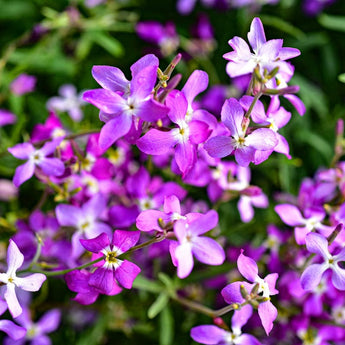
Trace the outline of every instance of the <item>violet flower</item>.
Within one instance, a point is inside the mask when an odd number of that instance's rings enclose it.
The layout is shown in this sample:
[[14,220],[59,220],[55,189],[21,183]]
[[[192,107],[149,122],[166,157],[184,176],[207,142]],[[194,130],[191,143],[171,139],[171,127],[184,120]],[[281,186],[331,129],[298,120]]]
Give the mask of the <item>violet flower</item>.
[[305,244],[306,235],[315,229],[322,233],[325,236],[329,236],[333,230],[333,227],[328,226],[321,223],[326,215],[325,210],[318,208],[311,208],[304,210],[305,218],[297,206],[288,204],[280,204],[274,208],[284,223],[290,226],[295,226],[294,230],[296,242],[301,245]]
[[64,173],[65,169],[64,163],[60,159],[48,157],[53,154],[56,148],[61,142],[63,138],[59,138],[54,140],[50,142],[45,143],[43,147],[39,149],[35,149],[33,145],[29,143],[18,144],[11,148],[8,148],[8,151],[15,157],[23,160],[27,160],[27,162],[17,167],[15,173],[13,180],[14,185],[18,187],[33,176],[36,166],[40,168],[46,175],[51,176],[60,176]]
[[213,137],[207,141],[204,147],[211,157],[222,158],[227,156],[234,152],[237,163],[242,166],[248,166],[250,162],[254,162],[256,150],[262,151],[271,150],[277,145],[278,141],[275,134],[271,129],[265,128],[260,128],[247,135],[242,128],[242,122],[244,118],[244,112],[242,106],[234,97],[224,102],[221,114],[222,121],[230,131],[232,137],[224,136],[217,136]]
[[345,270],[339,266],[339,262],[345,261],[345,247],[336,255],[331,255],[328,248],[328,240],[323,236],[319,234],[315,233],[309,233],[306,237],[306,245],[309,252],[317,254],[323,258],[323,262],[320,264],[313,264],[307,267],[302,274],[301,279],[301,285],[306,291],[313,290],[320,282],[324,272],[328,269],[332,269],[332,285],[339,290],[345,291]]
[[107,207],[106,199],[100,194],[96,194],[80,207],[66,204],[61,204],[56,207],[56,217],[60,225],[65,226],[70,226],[75,227],[77,231],[72,236],[72,256],[75,258],[79,257],[84,251],[79,241],[82,238],[90,239],[95,237],[104,232],[110,235],[112,232],[111,227],[105,223],[98,220]]
[[47,105],[48,110],[52,110],[64,112],[68,113],[72,120],[79,122],[83,119],[83,113],[80,107],[85,103],[82,99],[82,94],[78,94],[75,86],[70,84],[66,84],[59,88],[59,93],[61,97],[53,97],[48,100]]
[[273,70],[274,68],[279,67],[279,73],[285,76],[284,80],[289,80],[293,74],[293,70],[290,65],[285,60],[293,58],[300,55],[300,51],[294,48],[282,47],[283,41],[282,39],[277,39],[266,41],[264,29],[261,20],[258,18],[254,18],[251,24],[250,30],[248,34],[248,40],[254,53],[252,53],[247,43],[241,38],[236,36],[229,41],[229,45],[235,50],[223,55],[225,59],[230,61],[227,65],[226,70],[229,76],[234,77],[252,73],[258,64],[262,75],[265,69],[269,72]]
[[11,124],[15,123],[17,119],[15,115],[9,111],[7,110],[0,109],[0,127],[10,124]]
[[123,287],[127,289],[131,289],[134,280],[141,270],[138,266],[131,262],[119,259],[118,256],[126,252],[138,242],[140,235],[140,231],[131,231],[115,230],[112,241],[111,242],[107,234],[103,233],[95,238],[87,240],[80,240],[81,243],[86,250],[95,253],[93,259],[104,257],[104,260],[94,265],[99,267],[92,274],[89,280],[88,284],[96,288],[103,293],[107,294],[113,290],[114,286],[117,282]]
[[24,338],[27,331],[26,330],[26,329],[17,325],[13,322],[9,320],[5,320],[3,319],[1,320],[0,321],[0,331],[2,331],[6,333],[13,341],[17,341]]
[[218,215],[216,211],[212,210],[190,221],[184,220],[178,220],[174,225],[174,232],[179,242],[172,241],[169,248],[173,263],[177,268],[177,276],[182,279],[187,277],[191,272],[194,266],[193,255],[201,262],[210,265],[221,265],[225,259],[225,254],[223,249],[218,242],[213,239],[208,237],[200,236],[212,229],[218,224]]
[[234,312],[232,319],[232,330],[230,331],[220,328],[214,325],[203,325],[192,328],[190,334],[193,340],[197,342],[202,344],[213,345],[257,345],[262,345],[253,335],[242,333],[241,329],[247,322],[252,315],[252,307],[249,305],[245,305],[239,310]]
[[15,320],[27,330],[26,336],[18,340],[12,340],[7,338],[5,341],[5,345],[23,345],[28,342],[34,345],[52,345],[51,339],[47,335],[47,334],[55,331],[58,327],[60,323],[61,316],[61,312],[57,309],[53,309],[47,312],[35,323],[31,320],[30,313],[29,309],[24,309],[22,314]]
[[24,261],[24,256],[19,250],[15,242],[10,239],[7,254],[7,263],[8,267],[6,273],[0,273],[0,283],[4,283],[4,286],[0,287],[0,291],[7,303],[10,312],[13,318],[18,317],[22,312],[22,308],[19,303],[16,294],[15,289],[18,288],[22,289],[26,291],[38,291],[43,283],[46,279],[46,276],[44,274],[38,273],[23,277],[18,277],[15,272],[21,267]]
[[166,101],[167,104],[170,109],[168,116],[178,127],[168,131],[152,129],[137,141],[138,148],[145,153],[155,155],[162,155],[167,153],[171,147],[175,147],[175,159],[178,167],[182,173],[183,178],[192,168],[197,158],[196,155],[196,148],[198,144],[205,142],[210,134],[207,123],[197,120],[187,121],[188,107],[188,100],[184,93],[175,89],[169,95]]
[[242,249],[237,262],[238,269],[245,278],[253,284],[249,284],[245,282],[237,282],[230,284],[223,289],[221,293],[226,302],[230,304],[235,303],[243,303],[244,300],[240,292],[240,286],[243,285],[248,292],[253,288],[255,284],[259,284],[258,290],[258,294],[261,294],[263,298],[268,299],[265,301],[260,303],[258,309],[258,313],[266,333],[268,335],[273,327],[273,322],[277,316],[277,310],[270,300],[270,296],[278,294],[278,292],[275,288],[276,281],[278,277],[278,273],[269,274],[264,278],[260,278],[258,275],[258,267],[255,261],[249,257],[245,256]]
[[10,85],[10,91],[16,95],[20,96],[33,91],[35,89],[36,81],[36,77],[24,73],[19,75],[16,79],[14,79]]
[[179,38],[176,31],[175,24],[171,22],[169,22],[164,25],[158,22],[152,21],[138,22],[136,26],[136,31],[139,37],[148,42],[153,43],[159,46],[163,56],[168,56],[175,52],[179,45]]
[[121,70],[115,67],[107,66],[94,66],[92,70],[93,77],[104,89],[97,89],[86,91],[83,96],[84,100],[92,104],[100,109],[100,120],[106,123],[101,130],[100,135],[99,144],[101,149],[107,149],[119,138],[129,133],[133,125],[135,130],[138,130],[138,121],[141,120],[152,122],[164,117],[167,113],[168,109],[163,105],[154,100],[152,94],[157,78],[157,71],[159,62],[157,57],[151,54],[143,57],[131,66],[132,80],[128,81]]

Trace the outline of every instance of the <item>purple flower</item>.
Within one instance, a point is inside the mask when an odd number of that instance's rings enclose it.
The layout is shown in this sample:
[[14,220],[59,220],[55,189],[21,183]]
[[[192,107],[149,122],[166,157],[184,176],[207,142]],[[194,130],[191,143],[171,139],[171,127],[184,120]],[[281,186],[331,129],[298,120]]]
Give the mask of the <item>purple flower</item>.
[[310,232],[315,229],[321,232],[326,236],[330,235],[334,228],[324,225],[320,222],[325,218],[326,214],[324,210],[319,208],[311,208],[304,211],[306,217],[303,217],[300,211],[296,206],[287,204],[276,205],[275,210],[285,224],[295,227],[295,237],[297,244],[305,244],[306,235]]
[[262,344],[253,336],[249,334],[242,333],[241,329],[248,321],[252,314],[252,307],[249,305],[245,305],[239,310],[234,312],[232,319],[232,331],[228,331],[213,325],[203,325],[191,328],[191,336],[193,339],[195,341],[202,344],[213,345],[227,345],[234,344],[258,345]]
[[51,176],[60,176],[64,173],[65,169],[64,163],[60,159],[56,158],[50,158],[49,156],[53,154],[56,148],[61,142],[63,138],[59,138],[54,140],[50,142],[45,143],[41,149],[35,149],[33,145],[29,143],[18,144],[8,150],[14,157],[25,160],[29,160],[25,163],[17,167],[15,173],[13,180],[14,185],[18,187],[33,176],[36,166],[40,168],[46,175]]
[[84,251],[79,241],[81,238],[85,238],[89,239],[97,236],[104,232],[110,235],[112,232],[111,227],[105,223],[98,220],[102,213],[106,210],[107,204],[106,199],[100,194],[96,194],[80,207],[65,204],[61,204],[56,207],[56,216],[60,225],[65,226],[71,226],[76,228],[76,232],[72,236],[72,254],[74,258],[79,257]]
[[106,123],[101,130],[100,135],[99,144],[101,149],[108,149],[116,140],[130,132],[132,126],[134,126],[133,130],[138,130],[138,122],[140,119],[146,121],[155,121],[166,116],[168,109],[163,105],[154,100],[152,94],[157,78],[157,71],[159,62],[157,57],[153,55],[146,55],[131,66],[132,80],[128,81],[121,70],[115,67],[107,66],[94,66],[92,70],[93,77],[104,89],[97,89],[86,91],[83,96],[84,100],[96,106],[101,110],[100,117],[101,121]]
[[10,86],[10,90],[16,95],[22,95],[31,92],[35,89],[36,81],[36,77],[23,73],[24,74],[20,74],[17,78],[13,80]]
[[152,129],[137,141],[137,145],[140,150],[147,154],[160,155],[166,154],[171,147],[175,147],[175,159],[178,167],[184,177],[191,170],[196,160],[196,149],[197,145],[205,141],[210,134],[210,130],[208,129],[208,125],[204,122],[196,120],[188,121],[188,100],[184,93],[175,89],[169,95],[166,102],[170,110],[168,116],[178,127],[168,131]]
[[61,312],[57,309],[53,309],[49,311],[42,316],[39,321],[35,323],[31,320],[30,313],[28,309],[24,309],[22,314],[15,320],[26,329],[26,336],[19,340],[13,341],[15,340],[6,339],[5,344],[8,345],[24,345],[27,341],[34,345],[51,345],[52,343],[50,339],[46,334],[53,332],[58,328],[60,321],[61,316]]
[[245,282],[237,282],[230,284],[223,289],[221,293],[226,302],[230,304],[235,303],[243,303],[244,300],[240,292],[240,286],[243,285],[247,291],[250,291],[255,284],[259,284],[258,293],[268,300],[260,303],[258,309],[258,313],[267,336],[273,327],[273,322],[277,316],[277,310],[270,300],[269,296],[278,294],[278,292],[275,288],[276,281],[278,277],[277,273],[270,274],[263,278],[258,277],[258,267],[255,261],[249,257],[245,256],[242,249],[237,262],[238,269],[245,278],[253,284],[249,284]]
[[328,248],[328,243],[327,239],[323,236],[319,234],[315,233],[309,233],[306,237],[306,245],[309,252],[317,254],[323,258],[323,263],[319,264],[313,264],[306,268],[301,277],[301,284],[303,288],[308,291],[313,289],[317,287],[321,280],[323,273],[328,269],[332,269],[332,282],[335,287],[340,290],[345,291],[345,270],[339,266],[339,262],[345,261],[345,247],[336,255],[331,255]]
[[95,265],[99,266],[89,279],[88,284],[96,288],[103,293],[107,294],[113,290],[114,286],[117,282],[123,287],[127,289],[132,288],[132,284],[136,277],[141,271],[139,267],[133,263],[126,260],[122,260],[118,259],[118,256],[126,252],[138,242],[140,235],[140,231],[130,231],[116,230],[113,235],[113,238],[111,242],[107,234],[103,233],[94,239],[86,240],[79,240],[85,249],[96,254],[92,258],[104,257],[104,260]]
[[168,56],[175,52],[179,45],[179,38],[176,32],[175,24],[171,22],[166,23],[166,25],[163,25],[158,22],[152,21],[148,21],[144,22],[139,22],[136,26],[136,31],[139,37],[149,42],[156,44],[160,47],[163,56]]
[[266,41],[264,29],[261,20],[258,18],[254,18],[251,24],[250,30],[248,34],[248,40],[254,53],[252,53],[247,43],[241,38],[236,36],[229,41],[229,45],[235,50],[223,55],[225,59],[230,61],[227,65],[226,70],[230,78],[252,73],[258,64],[262,75],[265,69],[269,72],[273,70],[274,68],[279,67],[279,73],[284,76],[284,80],[288,81],[293,74],[293,70],[290,65],[285,60],[293,58],[301,54],[300,53],[299,49],[282,47],[283,41],[282,39],[277,39]]
[[13,318],[18,317],[22,312],[22,308],[19,303],[16,294],[15,289],[18,288],[22,289],[26,291],[38,291],[43,283],[46,279],[45,275],[40,273],[36,273],[25,277],[17,277],[16,272],[22,265],[24,261],[24,257],[13,240],[10,239],[7,254],[7,263],[8,267],[6,273],[0,273],[0,282],[6,285],[0,287],[1,293],[3,293],[4,298],[7,302],[8,308]]
[[4,332],[14,341],[16,341],[25,337],[26,331],[27,333],[26,329],[17,325],[13,322],[9,320],[0,320],[0,330]]
[[17,119],[15,115],[9,111],[7,110],[0,109],[0,127],[10,124],[11,124],[15,123]]
[[215,136],[208,140],[204,147],[211,157],[220,158],[230,155],[234,151],[236,162],[242,166],[248,166],[250,162],[254,162],[256,150],[262,151],[271,150],[277,145],[278,141],[275,134],[271,129],[265,128],[260,128],[247,135],[243,130],[242,126],[242,122],[244,118],[244,112],[242,107],[236,99],[232,98],[224,102],[221,114],[222,121],[230,131],[232,137],[224,136]]
[[170,252],[174,266],[177,266],[177,274],[179,278],[186,278],[191,272],[194,265],[193,254],[200,262],[211,265],[221,265],[225,259],[225,254],[223,249],[218,242],[211,238],[199,236],[214,228],[218,222],[218,215],[216,211],[212,210],[203,215],[201,215],[191,221],[183,220],[178,220],[174,226],[174,232],[179,242],[172,241],[170,245]]
[[63,112],[67,112],[73,121],[80,122],[83,117],[83,113],[80,107],[85,103],[82,99],[82,94],[78,94],[74,85],[67,84],[60,87],[59,91],[60,97],[53,97],[48,100],[47,104],[47,108],[50,110],[60,111]]

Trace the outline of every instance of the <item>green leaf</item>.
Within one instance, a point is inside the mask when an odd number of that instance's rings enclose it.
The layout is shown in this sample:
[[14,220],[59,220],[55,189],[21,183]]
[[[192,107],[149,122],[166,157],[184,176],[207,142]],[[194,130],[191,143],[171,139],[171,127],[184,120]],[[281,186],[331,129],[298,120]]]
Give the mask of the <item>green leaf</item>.
[[163,309],[163,310],[160,314],[160,331],[159,340],[160,340],[159,344],[162,345],[169,345],[173,344],[174,326],[174,320],[171,311],[169,307],[167,307]]
[[148,312],[148,317],[151,319],[158,315],[167,305],[169,301],[169,296],[165,293],[161,293],[152,305],[149,307]]
[[92,48],[93,42],[89,35],[88,34],[84,34],[80,39],[78,42],[76,49],[76,56],[78,60],[82,60],[86,58],[90,52],[91,48]]
[[0,20],[6,21],[21,20],[25,18],[31,17],[35,15],[35,7],[33,3],[29,1],[23,0],[25,1],[1,0],[0,3],[0,9],[1,7],[0,16]]
[[138,289],[141,290],[148,291],[154,293],[158,293],[162,292],[163,288],[160,284],[154,281],[149,280],[139,275],[135,280],[133,283],[133,287]]
[[116,39],[107,33],[106,32],[98,31],[92,31],[94,32],[90,32],[90,38],[97,44],[103,48],[115,57],[119,57],[123,55],[124,53],[124,49],[121,43]]
[[99,344],[103,343],[102,340],[106,332],[107,326],[107,317],[103,315],[100,313],[94,325],[90,330],[90,328],[85,332],[84,332],[82,337],[76,342],[76,345],[84,345],[95,344]]
[[345,32],[345,16],[335,16],[324,14],[322,14],[319,18],[319,23],[326,28],[333,30],[344,32]]

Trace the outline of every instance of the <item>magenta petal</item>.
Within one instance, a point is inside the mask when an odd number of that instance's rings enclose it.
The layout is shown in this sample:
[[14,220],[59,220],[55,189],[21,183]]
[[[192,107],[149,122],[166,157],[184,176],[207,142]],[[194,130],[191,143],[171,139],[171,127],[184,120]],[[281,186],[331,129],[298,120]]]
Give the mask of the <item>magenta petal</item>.
[[211,132],[208,125],[204,122],[196,120],[194,120],[189,123],[190,134],[189,138],[192,143],[195,144],[199,144],[205,142],[208,138]]
[[127,251],[135,245],[138,241],[140,237],[140,231],[134,231],[116,230],[114,233],[113,237],[112,244],[116,247],[123,253]]
[[14,340],[18,340],[24,337],[25,337],[27,330],[24,328],[17,325],[11,321],[9,320],[0,320],[0,330],[6,333],[8,336]]
[[275,295],[279,293],[279,291],[275,289],[276,282],[278,278],[278,273],[270,273],[272,274],[268,274],[264,279],[264,280],[268,285],[270,291],[270,295]]
[[252,315],[253,313],[253,308],[252,306],[248,304],[249,305],[245,305],[238,310],[235,310],[235,311],[232,318],[232,328],[235,329],[240,329],[245,325]]
[[85,203],[82,206],[82,210],[85,215],[88,215],[89,218],[96,219],[100,216],[107,206],[107,202],[103,194],[99,193],[97,194],[96,194],[90,199]]
[[130,68],[131,72],[133,77],[140,72],[140,71],[149,66],[155,66],[157,69],[159,65],[159,61],[158,59],[155,55],[151,54],[147,54],[134,63]]
[[133,282],[141,270],[138,266],[133,263],[126,260],[124,260],[121,264],[115,271],[115,277],[119,284],[125,288],[129,289],[133,288],[132,287]]
[[57,219],[60,225],[65,226],[72,226],[76,227],[78,226],[80,221],[81,221],[85,218],[84,215],[81,210],[77,207],[72,205],[61,204],[57,206],[55,211]]
[[148,66],[138,72],[133,78],[131,82],[131,90],[130,94],[140,99],[144,99],[152,93],[157,77],[157,66]]
[[141,103],[138,110],[136,114],[136,116],[140,117],[143,121],[153,122],[166,117],[169,111],[169,109],[164,105],[158,102],[153,99],[150,99],[146,101]]
[[328,267],[328,265],[324,263],[325,264],[312,264],[311,266],[307,267],[305,271],[302,273],[301,280],[301,285],[304,290],[309,291],[313,290],[317,287],[321,280],[323,274],[326,270]]
[[266,39],[264,29],[262,23],[260,19],[256,17],[257,18],[254,18],[251,24],[249,33],[248,34],[248,40],[250,44],[254,51],[255,52],[257,52],[260,48],[266,41]]
[[132,117],[122,114],[113,118],[104,125],[101,130],[99,140],[99,146],[101,150],[105,150],[109,148],[113,143],[123,136],[128,133],[131,127],[132,123]]
[[80,239],[80,242],[84,248],[88,251],[95,253],[99,253],[103,248],[107,247],[110,243],[110,241],[108,235],[105,233],[103,233],[101,234],[95,238],[91,239]]
[[229,155],[233,152],[234,148],[232,145],[231,139],[230,137],[222,136],[216,136],[208,140],[204,146],[205,149],[211,157],[217,158],[221,158],[225,157]]
[[181,214],[181,210],[180,201],[176,195],[169,195],[171,196],[166,196],[164,199],[164,212],[169,213],[174,213]]
[[175,159],[178,166],[182,173],[183,177],[188,174],[189,171],[191,170],[195,163],[196,157],[196,149],[194,145],[189,142],[184,142],[186,143],[177,144],[175,150]]
[[220,344],[226,337],[230,335],[230,333],[226,331],[225,330],[213,325],[200,325],[202,326],[193,327],[190,334],[193,340],[199,343],[209,345],[213,345]]
[[97,82],[104,88],[110,90],[114,92],[119,91],[123,92],[128,91],[129,87],[129,82],[123,73],[119,68],[110,66],[105,66],[99,65],[97,66],[93,66],[92,71],[92,75]]
[[151,129],[142,137],[136,143],[139,149],[143,152],[149,154],[155,155],[159,155],[167,153],[171,147],[172,147],[177,143],[177,139],[173,136],[171,131],[167,132],[154,129]]
[[165,224],[167,222],[170,220],[169,218],[164,212],[155,210],[146,210],[142,212],[141,212],[137,218],[136,221],[136,225],[139,230],[144,231],[150,231],[154,230],[159,231],[163,231],[158,222],[158,219],[161,218]]
[[296,96],[297,95],[290,94],[285,95],[283,96],[290,101],[292,105],[296,108],[297,111],[301,116],[305,114],[306,110],[306,108],[304,104],[301,100],[301,99]]
[[315,233],[309,233],[306,237],[306,246],[308,251],[314,253],[318,254],[324,258],[326,261],[330,256],[330,254],[328,248],[328,240],[322,235]]
[[221,120],[230,131],[232,136],[242,136],[243,133],[241,125],[242,123],[244,112],[242,107],[238,101],[234,98],[231,98],[225,101],[221,111]]
[[246,138],[246,144],[258,150],[263,150],[263,151],[272,149],[278,144],[278,140],[276,136],[276,134],[273,130],[266,128],[260,128],[249,134]]
[[121,112],[126,104],[126,101],[118,94],[109,90],[101,89],[96,89],[87,91],[83,95],[83,99],[88,102],[92,104],[101,110],[108,114],[117,114]]
[[252,147],[249,146],[247,147],[240,148],[235,150],[235,157],[236,161],[240,166],[244,167],[248,167],[249,164],[254,161],[255,155],[256,150]]
[[188,79],[184,86],[182,90],[189,104],[191,105],[195,97],[200,93],[206,90],[206,89],[208,85],[208,75],[206,72],[199,70],[194,70],[193,72]]
[[42,170],[43,172],[49,176],[60,176],[64,173],[65,169],[64,163],[59,159],[57,158],[44,158],[40,163],[39,161],[38,165]]
[[28,180],[32,177],[34,173],[35,167],[34,163],[31,161],[29,161],[21,165],[16,168],[15,173],[13,179],[13,184],[17,187],[18,187],[23,183]]
[[41,152],[44,156],[48,156],[54,153],[56,149],[57,146],[59,146],[63,139],[63,137],[59,137],[53,140],[54,141],[49,141],[44,144],[44,146],[38,151]]
[[211,210],[206,213],[206,214],[202,215],[195,220],[193,221],[189,224],[189,228],[190,232],[194,235],[200,235],[214,228],[218,223],[218,214],[215,210]]
[[9,152],[16,158],[25,160],[29,158],[31,153],[33,153],[35,150],[34,146],[30,143],[21,143],[23,144],[18,144],[13,147],[9,148],[8,149]]
[[[266,123],[268,118],[267,117],[263,103],[259,100],[258,100],[252,110],[251,115],[250,115],[252,120],[256,123]],[[243,96],[239,101],[241,105],[245,111],[248,111],[253,101],[254,97],[250,96]]]
[[224,262],[225,258],[225,254],[224,250],[220,244],[213,239],[206,237],[197,237],[193,239],[192,250],[195,257],[201,262],[210,265],[220,265]]
[[249,257],[248,257],[243,254],[243,250],[241,250],[241,254],[239,256],[237,260],[237,263],[238,269],[242,275],[244,277],[251,282],[254,282],[258,276],[258,267],[255,261]]
[[278,313],[276,307],[269,301],[261,303],[260,302],[258,309],[258,313],[261,320],[263,326],[267,335],[269,335],[269,334],[273,327],[273,322],[277,317]]
[[36,324],[40,331],[44,333],[50,333],[54,331],[58,328],[60,322],[61,316],[61,311],[57,309],[53,309],[44,314],[37,324]]
[[107,294],[111,292],[115,283],[114,279],[113,270],[100,267],[91,275],[89,281],[89,285],[95,287],[93,288],[97,288],[100,292]]
[[240,289],[241,285],[244,285],[243,286],[248,293],[250,293],[251,289],[252,289],[253,285],[246,282],[238,281],[228,285],[222,289],[221,293],[224,299],[228,304],[237,303],[241,304],[244,300],[244,299],[241,294]]
[[181,91],[175,90],[168,95],[168,96],[166,100],[167,105],[170,110],[168,114],[168,115],[172,122],[177,123],[178,123],[185,120],[185,118],[188,108],[188,103],[186,97]]
[[276,211],[284,223],[291,226],[295,226],[304,225],[305,222],[303,217],[301,213],[297,207],[293,205],[287,204],[283,204],[275,206],[275,213]]
[[188,243],[177,246],[175,250],[175,258],[177,262],[177,273],[178,277],[182,279],[188,277],[191,272],[193,268],[194,264],[191,247],[189,243]]

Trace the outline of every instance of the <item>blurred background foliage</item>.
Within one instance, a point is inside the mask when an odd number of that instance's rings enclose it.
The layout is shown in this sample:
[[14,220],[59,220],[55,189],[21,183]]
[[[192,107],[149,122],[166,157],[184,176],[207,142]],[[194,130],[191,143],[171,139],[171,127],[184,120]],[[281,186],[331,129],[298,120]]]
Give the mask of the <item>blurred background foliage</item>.
[[[176,52],[182,52],[192,38],[191,30],[200,13],[206,13],[213,27],[216,45],[208,54],[192,56],[182,61],[176,68],[176,72],[184,74],[181,86],[195,68],[209,72],[210,82],[230,85],[230,79],[225,72],[226,61],[222,58],[223,54],[231,50],[227,42],[234,36],[246,37],[253,16],[259,16],[264,24],[267,39],[284,38],[284,46],[299,48],[302,55],[292,61],[295,67],[295,75],[291,83],[301,86],[299,94],[308,109],[302,118],[288,102],[282,104],[293,113],[291,121],[281,132],[287,139],[290,145],[291,161],[282,155],[273,154],[268,161],[257,167],[253,167],[253,183],[261,187],[271,199],[277,191],[296,194],[303,177],[314,176],[315,170],[329,166],[333,156],[336,119],[345,118],[345,86],[338,76],[345,72],[345,1],[339,0],[317,17],[309,17],[303,14],[301,0],[282,0],[275,6],[265,6],[257,13],[252,13],[246,8],[223,11],[203,7],[198,1],[191,15],[181,16],[176,10],[176,0],[111,0],[92,8],[86,7],[83,0],[0,0],[0,108],[12,111],[18,118],[16,125],[0,128],[0,175],[4,178],[11,178],[18,161],[6,154],[6,148],[28,139],[34,125],[44,122],[48,115],[45,102],[51,97],[57,95],[59,87],[64,84],[74,84],[79,91],[98,87],[91,75],[92,65],[109,65],[121,68],[129,79],[129,66],[155,47],[139,38],[135,32],[135,26],[138,21],[154,20],[164,24],[169,21],[174,22],[183,45]],[[67,341],[71,344],[157,344],[165,345],[192,343],[188,335],[190,327],[207,319],[169,303],[162,293],[167,286],[167,279],[175,279],[166,277],[154,283],[148,282],[142,277],[135,282],[140,290],[126,292],[114,297],[103,297],[96,307],[78,308],[64,319],[63,330],[52,336],[55,345]],[[256,219],[246,225],[240,222],[235,202],[219,206],[221,232],[231,237],[230,242],[238,244],[255,235],[262,240],[266,233],[266,223],[279,221],[273,209],[256,211]],[[33,180],[23,186],[19,198],[10,205],[1,206],[0,213],[11,210],[6,216],[10,223],[17,216],[25,216],[37,201],[41,193],[39,184]],[[73,123],[68,116],[61,114],[65,125],[74,132],[101,127],[97,108],[87,104],[83,122]],[[36,91],[22,97],[10,94],[9,85],[13,79],[24,72],[37,77]],[[186,291],[204,303],[213,306],[215,295],[204,293],[203,289],[192,284],[199,278],[197,272],[179,284],[189,287]],[[57,306],[73,296],[63,283],[51,281],[47,293]],[[212,276],[229,271],[229,266],[208,268],[204,274]],[[161,69],[165,68],[173,58],[173,54],[161,59]],[[95,311],[98,316],[97,321],[81,332],[82,326],[93,320]],[[196,197],[204,194],[191,188]],[[73,318],[74,329],[67,317]],[[149,308],[152,320],[146,315]]]

